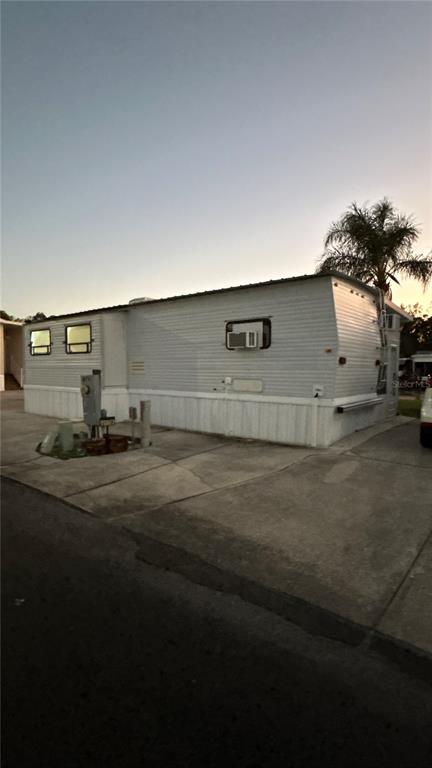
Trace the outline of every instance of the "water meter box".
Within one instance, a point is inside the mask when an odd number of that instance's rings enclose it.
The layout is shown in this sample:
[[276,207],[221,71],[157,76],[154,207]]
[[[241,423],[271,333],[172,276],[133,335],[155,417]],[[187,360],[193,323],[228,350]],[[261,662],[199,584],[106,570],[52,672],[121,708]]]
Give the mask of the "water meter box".
[[81,389],[80,387],[82,397],[84,421],[89,427],[99,425],[101,410],[101,380],[99,374],[92,374],[90,375],[82,375],[81,378]]

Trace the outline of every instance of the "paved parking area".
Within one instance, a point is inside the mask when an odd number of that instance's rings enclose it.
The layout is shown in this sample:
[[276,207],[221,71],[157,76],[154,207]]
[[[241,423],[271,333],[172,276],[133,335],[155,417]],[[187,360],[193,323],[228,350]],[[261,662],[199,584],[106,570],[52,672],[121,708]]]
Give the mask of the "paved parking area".
[[127,529],[137,541],[145,537],[185,552],[215,568],[311,604],[354,623],[381,632],[432,653],[432,452],[418,444],[418,422],[401,417],[349,437],[327,450],[318,450],[269,444],[163,429],[155,430],[151,448],[120,454],[63,461],[40,457],[33,449],[54,420],[22,413],[17,402],[3,413],[2,474],[64,499],[107,522]]

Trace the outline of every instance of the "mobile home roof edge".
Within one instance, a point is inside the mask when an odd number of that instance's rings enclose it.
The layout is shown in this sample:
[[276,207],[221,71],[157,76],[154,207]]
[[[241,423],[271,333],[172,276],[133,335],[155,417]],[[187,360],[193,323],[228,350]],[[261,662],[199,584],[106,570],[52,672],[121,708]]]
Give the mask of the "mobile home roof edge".
[[[375,295],[377,294],[377,289],[360,281],[356,278],[336,271],[326,271],[317,273],[274,279],[266,281],[214,289],[186,294],[181,294],[173,296],[155,299],[150,299],[129,303],[89,309],[58,315],[50,315],[43,321],[40,320],[27,323],[28,325],[39,324],[51,320],[58,320],[106,312],[124,311],[133,308],[145,305],[160,303],[211,295],[231,292],[240,290],[277,285],[299,281],[317,279],[327,277],[335,278],[347,281]],[[411,318],[401,308],[391,302],[385,302],[409,321]]]
[[18,321],[7,320],[3,318],[0,318],[0,324],[2,325],[19,326],[23,326],[26,322],[22,320]]

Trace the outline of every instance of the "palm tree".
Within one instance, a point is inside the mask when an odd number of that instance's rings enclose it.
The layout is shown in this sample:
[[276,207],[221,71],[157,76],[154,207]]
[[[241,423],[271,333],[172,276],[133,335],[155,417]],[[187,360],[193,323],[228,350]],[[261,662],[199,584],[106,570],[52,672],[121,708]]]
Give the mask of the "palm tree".
[[355,277],[364,282],[372,284],[391,297],[390,281],[400,284],[396,275],[417,279],[426,287],[432,278],[432,252],[427,256],[413,255],[412,248],[420,233],[412,218],[398,213],[389,199],[385,198],[370,207],[352,204],[339,220],[331,225],[325,238],[325,251],[319,262],[317,272],[336,270]]

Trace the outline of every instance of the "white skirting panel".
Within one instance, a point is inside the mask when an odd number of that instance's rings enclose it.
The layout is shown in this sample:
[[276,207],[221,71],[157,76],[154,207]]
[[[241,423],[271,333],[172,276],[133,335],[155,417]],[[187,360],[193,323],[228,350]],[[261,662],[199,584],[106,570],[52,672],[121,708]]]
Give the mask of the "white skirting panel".
[[[335,412],[340,401],[308,398],[291,398],[225,393],[196,393],[148,390],[129,390],[129,403],[137,407],[141,399],[151,399],[151,423],[175,428],[248,438],[288,444],[326,447],[352,432],[369,426],[384,417],[383,406],[375,406],[341,414]],[[370,399],[370,395],[342,399],[343,403],[365,399]]]
[[[139,406],[140,400],[151,399],[151,420],[153,424],[193,431],[205,432],[296,445],[325,447],[353,432],[371,425],[385,418],[385,403],[341,414],[337,413],[337,405],[354,400],[366,399],[370,396],[330,400],[306,398],[287,398],[245,394],[221,393],[197,393],[151,390],[127,390],[123,388],[106,388],[102,394],[102,407],[119,421],[128,418],[128,406]],[[67,419],[82,419],[82,403],[79,388],[48,387],[28,385],[24,387],[25,411]]]
[[[374,406],[340,414],[336,412],[336,406],[328,419],[326,426],[327,445],[331,445],[346,436],[352,433],[368,427],[380,421],[384,420],[387,416],[385,402]],[[335,406],[342,403],[335,401]],[[360,398],[352,398],[353,401]]]
[[106,409],[107,415],[115,417],[117,421],[121,421],[128,419],[129,399],[129,394],[127,388],[121,388],[107,387],[102,390],[102,408]]
[[[53,387],[34,385],[26,385],[24,389],[24,404],[26,412],[56,417],[63,419],[83,419],[82,399],[79,388]],[[106,409],[109,415],[114,415],[118,421],[128,418],[128,391],[124,388],[107,388],[102,391],[102,408]]]
[[24,388],[24,407],[26,412],[66,419],[77,419],[82,418],[82,399],[78,388],[54,387],[31,385],[26,385]]

